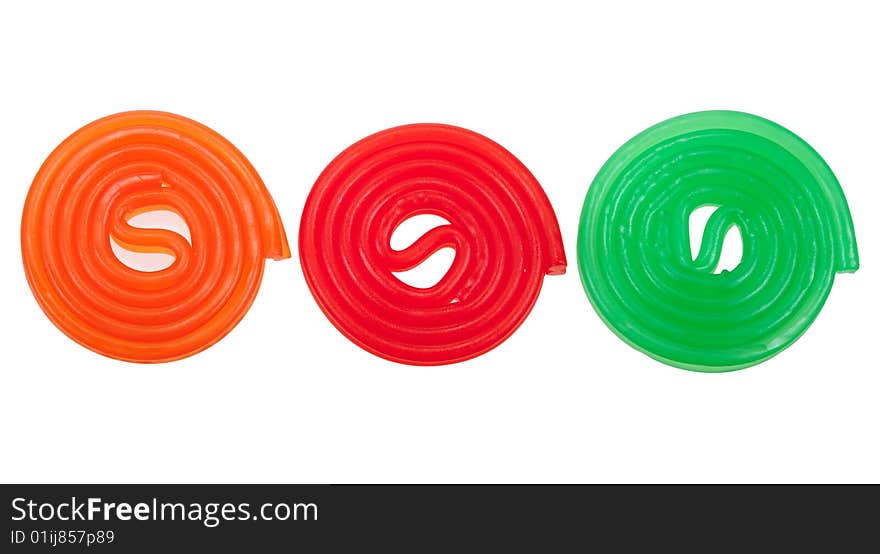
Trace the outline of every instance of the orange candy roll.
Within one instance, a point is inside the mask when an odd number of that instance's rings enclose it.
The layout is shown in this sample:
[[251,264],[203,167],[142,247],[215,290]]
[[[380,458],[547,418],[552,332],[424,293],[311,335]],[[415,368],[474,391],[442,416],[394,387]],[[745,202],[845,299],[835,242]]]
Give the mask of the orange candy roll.
[[[91,350],[116,359],[145,363],[170,361],[190,356],[218,342],[241,320],[253,302],[262,278],[265,260],[290,258],[289,246],[276,206],[255,169],[238,149],[211,128],[181,116],[157,111],[134,111],[112,115],[90,123],[67,138],[48,157],[34,179],[24,207],[21,230],[23,265],[33,294],[46,315],[66,335]],[[190,229],[191,243],[172,230],[135,228],[127,222],[137,214],[164,209],[178,214]],[[157,271],[140,271],[123,264],[112,251],[111,240],[134,252],[167,253],[175,258],[170,267]]]

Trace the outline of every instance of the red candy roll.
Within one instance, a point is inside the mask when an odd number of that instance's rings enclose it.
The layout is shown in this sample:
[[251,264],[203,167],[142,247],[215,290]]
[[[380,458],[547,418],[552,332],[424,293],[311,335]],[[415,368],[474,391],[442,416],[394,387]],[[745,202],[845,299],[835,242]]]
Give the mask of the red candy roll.
[[[307,200],[300,225],[299,251],[306,282],[323,312],[344,335],[364,349],[386,359],[412,365],[438,365],[463,361],[487,352],[508,338],[524,321],[536,301],[545,275],[564,274],[566,263],[559,227],[551,206],[539,183],[523,164],[502,146],[473,131],[442,124],[413,124],[388,129],[365,138],[338,155],[320,175]],[[455,248],[455,258],[447,274],[434,286],[424,289],[405,284],[393,274],[414,268],[443,247]],[[404,250],[394,250],[389,242],[393,233],[403,221],[420,214],[434,214],[450,222],[429,231]]]

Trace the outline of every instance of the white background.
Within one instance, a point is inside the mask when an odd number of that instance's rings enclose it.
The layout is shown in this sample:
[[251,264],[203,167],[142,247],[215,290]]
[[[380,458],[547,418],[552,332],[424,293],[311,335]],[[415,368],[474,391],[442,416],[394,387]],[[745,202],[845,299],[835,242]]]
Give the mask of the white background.
[[[311,8],[251,1],[188,3],[176,2],[17,2],[0,7],[0,133],[3,356],[0,389],[0,480],[18,482],[259,482],[880,481],[880,373],[877,361],[878,255],[878,18],[867,2],[769,3],[600,2],[597,8],[562,2],[314,3]],[[512,339],[478,359],[449,367],[419,368],[388,363],[353,346],[325,319],[307,290],[296,258],[268,264],[257,301],[240,325],[219,344],[187,360],[161,365],[135,365],[104,358],[71,342],[45,318],[29,291],[20,262],[19,218],[30,181],[51,149],[76,128],[105,114],[140,108],[169,110],[202,121],[226,136],[247,155],[266,181],[295,247],[301,210],[311,185],[325,165],[351,142],[386,127],[416,121],[448,122],[487,134],[517,155],[541,181],[558,214],[570,263],[568,275],[548,279],[534,311]],[[626,346],[603,325],[586,300],[574,262],[578,215],[590,181],[607,157],[636,132],[671,115],[711,108],[740,109],[769,117],[801,135],[821,153],[840,179],[852,210],[862,262],[859,273],[839,276],[822,313],[806,334],[787,351],[760,366],[724,375],[698,374],[662,365]]]

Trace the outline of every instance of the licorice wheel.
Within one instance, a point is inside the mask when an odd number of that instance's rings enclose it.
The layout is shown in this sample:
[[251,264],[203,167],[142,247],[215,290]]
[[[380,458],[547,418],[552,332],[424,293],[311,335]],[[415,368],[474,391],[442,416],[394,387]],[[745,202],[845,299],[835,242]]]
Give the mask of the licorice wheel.
[[[103,355],[132,362],[163,362],[190,356],[219,341],[241,320],[253,301],[261,281],[265,258],[281,259],[291,256],[277,210],[261,179],[244,155],[218,133],[196,122],[174,114],[152,111],[133,111],[109,116],[84,126],[61,143],[42,165],[30,188],[22,215],[21,238],[24,268],[33,294],[50,320],[76,342]],[[111,249],[111,238],[131,251],[168,253],[176,258],[168,268],[153,272],[137,271],[120,262]],[[189,227],[191,242],[170,230],[133,228],[127,221],[139,213],[160,209],[177,213]]]
[[[651,127],[626,143],[602,167],[588,190],[581,215],[577,247],[579,271],[588,297],[605,323],[629,345],[663,362],[681,368],[711,372],[735,370],[757,364],[777,354],[800,337],[821,310],[837,272],[854,272],[859,264],[853,225],[846,200],[837,179],[822,158],[801,138],[771,121],[742,112],[710,111],[679,116]],[[742,260],[734,269],[715,272],[725,234],[734,224],[739,228],[743,243]],[[707,222],[699,254],[692,260],[689,242],[688,217],[695,209],[706,205],[719,206]]]
[[[365,350],[392,361],[416,365],[446,364],[471,359],[497,346],[518,328],[535,304],[544,276],[564,273],[566,263],[557,219],[539,183],[522,163],[500,145],[472,131],[442,124],[411,124],[385,130],[358,141],[335,158],[318,178],[307,199],[300,226],[299,251],[306,282],[323,312],[342,333]],[[454,247],[456,256],[448,272],[432,287],[420,290],[401,281],[392,273],[412,269],[442,247]],[[390,244],[391,235],[402,222],[418,214],[436,214],[450,223],[430,230],[403,251],[395,251]]]

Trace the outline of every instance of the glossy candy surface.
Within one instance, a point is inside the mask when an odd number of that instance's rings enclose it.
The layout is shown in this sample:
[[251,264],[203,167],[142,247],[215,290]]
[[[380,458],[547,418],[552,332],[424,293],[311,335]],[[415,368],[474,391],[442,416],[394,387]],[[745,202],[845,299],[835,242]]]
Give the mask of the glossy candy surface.
[[[137,111],[108,116],[83,127],[60,144],[49,156],[33,181],[23,212],[21,234],[23,261],[28,281],[39,304],[52,322],[75,341],[103,355],[134,362],[160,362],[183,358],[212,345],[230,331],[244,315],[254,299],[262,277],[265,258],[282,259],[290,255],[282,224],[269,194],[250,162],[229,142],[209,128],[180,116],[163,112]],[[138,213],[166,209],[180,215],[190,230],[191,244],[181,235],[165,229],[141,229],[127,223]],[[162,252],[175,257],[170,267],[157,271],[138,271],[122,263],[111,250],[111,240],[134,252]]]
[[[680,116],[651,127],[622,146],[601,169],[587,193],[580,222],[577,251],[580,274],[589,299],[607,325],[631,346],[665,363],[686,369],[715,372],[744,368],[770,358],[794,342],[816,317],[827,297],[837,272],[854,272],[859,265],[852,221],[843,192],[829,167],[809,145],[788,130],[763,118],[739,112],[711,111]],[[725,234],[736,224],[743,241],[742,259],[734,269],[715,272]],[[707,221],[698,257],[692,259],[688,226],[690,213],[703,206],[719,206]]]
[[[459,362],[479,355],[502,343],[522,323],[536,301],[545,275],[563,274],[566,264],[559,228],[545,193],[527,168],[505,149],[479,134],[450,125],[414,124],[385,130],[359,141],[334,159],[317,180],[307,200],[300,227],[299,251],[306,280],[321,309],[338,329],[359,346],[383,358],[407,364],[432,365]],[[410,286],[392,274],[415,267],[444,246],[456,249],[451,269],[433,287],[423,289]],[[398,252],[389,245],[392,233],[404,221],[419,214],[434,214],[450,222],[430,230],[407,248]]]

